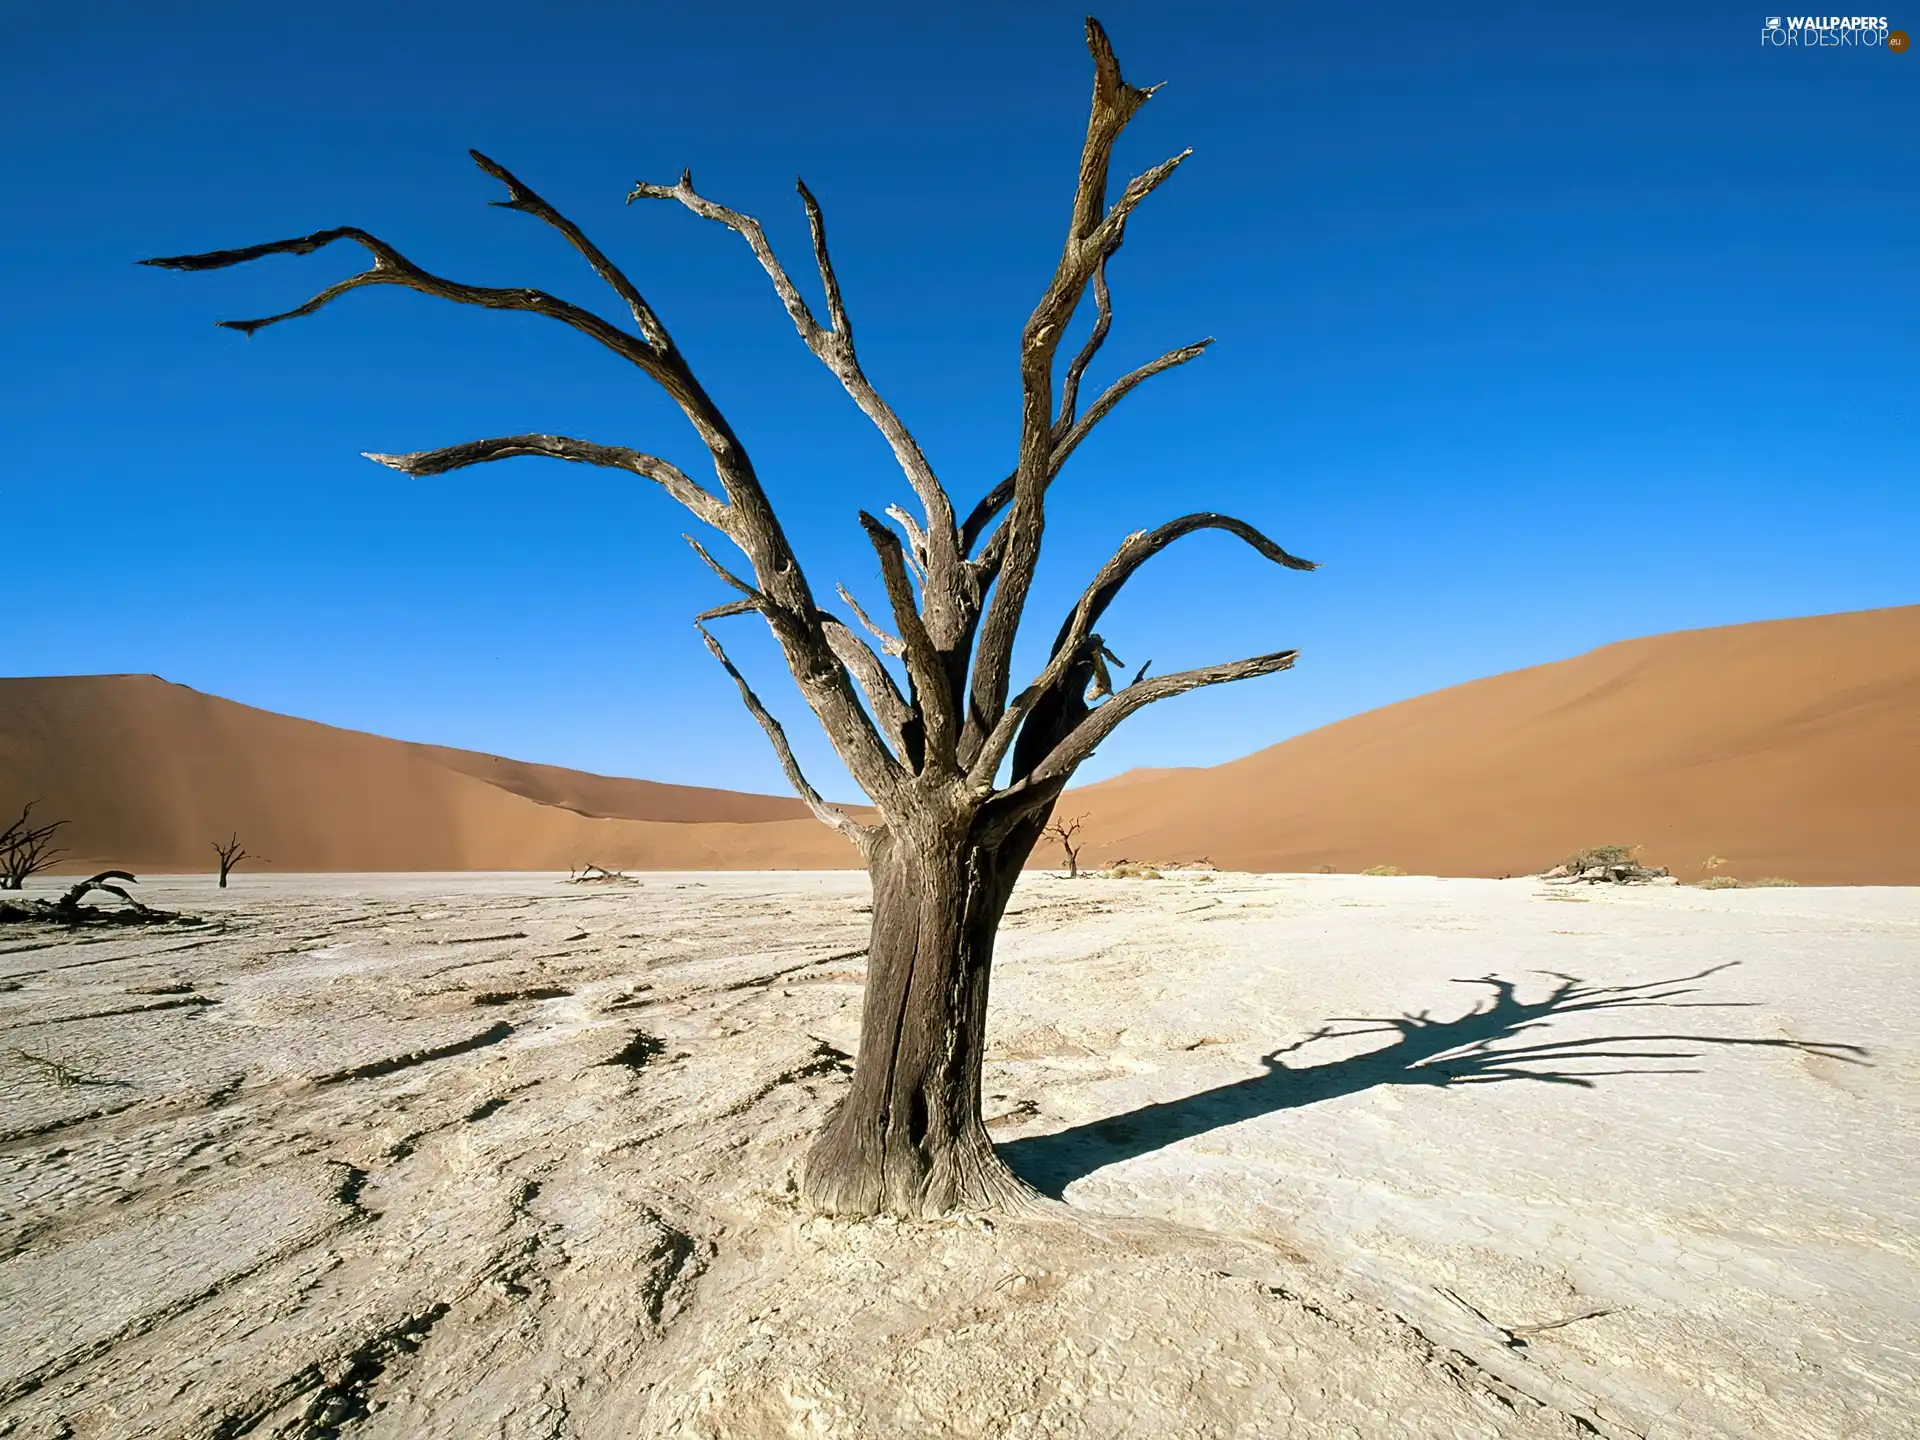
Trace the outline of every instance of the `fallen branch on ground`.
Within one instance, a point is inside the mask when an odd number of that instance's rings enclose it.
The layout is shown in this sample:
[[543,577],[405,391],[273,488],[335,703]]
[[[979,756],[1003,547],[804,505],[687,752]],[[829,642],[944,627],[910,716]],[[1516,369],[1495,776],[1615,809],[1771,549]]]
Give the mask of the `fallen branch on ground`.
[[[181,923],[190,925],[202,923],[199,918],[151,908],[135,898],[118,882],[137,883],[137,878],[129,872],[111,870],[96,874],[73,885],[56,901],[37,899],[0,903],[0,923],[38,922],[61,924],[73,927],[92,924],[129,925]],[[117,896],[124,904],[124,908],[109,909],[80,903],[94,891]]]
[[568,883],[575,884],[605,883],[622,884],[630,884],[637,883],[634,877],[625,872],[610,870],[594,864],[589,864],[577,872],[570,871]]

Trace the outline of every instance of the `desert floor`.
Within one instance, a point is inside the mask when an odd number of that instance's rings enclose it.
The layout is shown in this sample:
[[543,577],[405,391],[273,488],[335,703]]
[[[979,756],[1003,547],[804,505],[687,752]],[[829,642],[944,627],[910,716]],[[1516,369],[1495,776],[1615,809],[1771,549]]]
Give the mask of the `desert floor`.
[[148,880],[144,899],[208,917],[205,928],[74,934],[10,925],[0,941],[0,1437],[493,1436],[1897,1436],[1920,1432],[1920,889],[1565,891],[1534,882],[1179,873],[1156,882],[1028,876],[1002,934],[986,1086],[995,1133],[1015,1167],[1065,1204],[924,1226],[811,1220],[792,1201],[793,1169],[838,1094],[856,1045],[866,882],[857,874],[648,875],[623,888],[572,887],[555,876],[278,876]]

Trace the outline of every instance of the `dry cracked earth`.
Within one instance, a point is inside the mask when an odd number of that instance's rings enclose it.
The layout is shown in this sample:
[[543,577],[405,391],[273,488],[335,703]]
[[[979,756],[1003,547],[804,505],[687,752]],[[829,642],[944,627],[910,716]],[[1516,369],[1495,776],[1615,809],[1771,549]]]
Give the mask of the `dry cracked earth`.
[[147,882],[145,899],[204,917],[203,925],[106,932],[9,925],[0,941],[0,1437],[554,1437],[1899,1436],[1920,1433],[1920,1161],[1915,1143],[1917,891],[1551,893],[1538,883],[1182,874],[1158,882],[1028,878],[1005,927],[986,1087],[995,1136],[1051,1200],[1032,1213],[918,1225],[824,1222],[795,1206],[792,1176],[807,1141],[844,1088],[857,1033],[867,895],[860,875],[648,875],[632,886],[577,887],[552,876],[242,876],[224,893],[201,876]]

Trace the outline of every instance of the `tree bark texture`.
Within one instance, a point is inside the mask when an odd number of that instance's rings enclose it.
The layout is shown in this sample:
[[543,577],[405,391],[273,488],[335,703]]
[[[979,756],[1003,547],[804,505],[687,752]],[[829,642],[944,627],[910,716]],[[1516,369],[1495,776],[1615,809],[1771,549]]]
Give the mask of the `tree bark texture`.
[[967,833],[964,821],[893,830],[876,846],[870,863],[873,910],[860,1046],[850,1091],[807,1156],[800,1188],[805,1202],[823,1213],[853,1215],[884,1213],[925,1219],[957,1209],[976,1211],[1016,1205],[1032,1193],[999,1160],[982,1120],[980,1098],[992,960],[1000,921],[1045,817],[1041,815],[992,843]]

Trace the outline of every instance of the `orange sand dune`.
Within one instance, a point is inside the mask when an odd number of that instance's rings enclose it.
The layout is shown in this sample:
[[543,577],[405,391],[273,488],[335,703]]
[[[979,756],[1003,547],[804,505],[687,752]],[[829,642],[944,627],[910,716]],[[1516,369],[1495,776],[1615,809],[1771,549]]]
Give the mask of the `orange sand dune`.
[[1537,871],[1574,848],[1597,844],[1644,844],[1643,859],[1691,880],[1709,854],[1727,858],[1720,872],[1747,880],[1778,875],[1805,883],[1920,884],[1920,605],[1667,634],[1610,645],[1575,658],[1475,681],[1344,720],[1211,770],[1127,774],[1068,794],[1062,813],[1086,813],[1087,859],[1210,860],[1225,868],[1290,871],[1394,865],[1414,873],[1495,876]]
[[[1136,771],[1069,793],[1062,813],[1086,813],[1087,859],[1210,860],[1229,869],[1351,871],[1385,863],[1418,873],[1494,876],[1538,870],[1579,845],[1643,844],[1643,857],[1693,879],[1709,854],[1727,857],[1724,873],[1747,879],[1779,874],[1806,883],[1920,883],[1920,605],[1656,636],[1444,690],[1339,722],[1221,767]],[[0,679],[0,809],[39,796],[41,817],[70,817],[73,861],[158,871],[208,869],[213,838],[233,831],[282,870],[558,869],[588,861],[631,868],[837,868],[858,863],[852,847],[809,817],[797,799],[617,779],[347,731],[242,706],[146,675]]]
[[212,839],[237,831],[248,849],[270,858],[278,870],[562,869],[581,864],[663,869],[838,868],[859,862],[852,846],[810,817],[800,800],[610,778],[439,747],[406,743],[257,710],[147,675],[0,679],[0,809],[39,797],[36,818],[70,818],[68,871],[95,862],[159,872],[209,869]]

